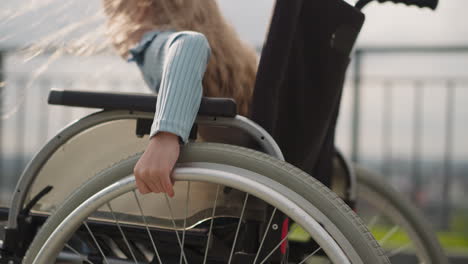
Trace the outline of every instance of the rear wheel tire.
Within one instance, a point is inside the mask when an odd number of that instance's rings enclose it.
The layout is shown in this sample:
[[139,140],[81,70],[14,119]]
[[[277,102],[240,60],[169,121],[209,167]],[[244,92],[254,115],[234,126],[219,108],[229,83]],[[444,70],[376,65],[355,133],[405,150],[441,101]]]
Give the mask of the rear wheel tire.
[[[332,237],[339,243],[342,248],[351,247],[361,260],[357,262],[354,258],[352,263],[389,263],[384,253],[367,229],[363,223],[349,207],[331,191],[307,174],[289,164],[262,153],[252,150],[236,146],[210,143],[194,143],[186,146],[181,153],[179,163],[194,162],[206,162],[232,166],[266,177],[279,186],[284,187],[305,200],[308,205],[299,205],[303,209],[310,205],[315,208],[320,215],[314,215],[328,232],[335,236],[337,230],[341,235]],[[24,263],[31,263],[43,245],[57,228],[75,208],[102,189],[131,174],[139,155],[137,155],[114,165],[96,176],[74,192],[48,220],[33,241],[24,259]]]
[[[368,229],[372,232],[374,231],[377,238],[383,249],[387,251],[387,255],[391,262],[397,260],[400,253],[408,253],[415,254],[419,263],[436,264],[448,264],[448,260],[436,236],[434,231],[424,217],[421,211],[414,206],[381,177],[367,169],[356,165],[355,170],[358,188],[357,199],[357,213],[368,225]],[[398,233],[403,236],[407,243],[398,247],[387,247],[386,244]],[[383,232],[379,232],[378,227],[381,222],[385,222]]]

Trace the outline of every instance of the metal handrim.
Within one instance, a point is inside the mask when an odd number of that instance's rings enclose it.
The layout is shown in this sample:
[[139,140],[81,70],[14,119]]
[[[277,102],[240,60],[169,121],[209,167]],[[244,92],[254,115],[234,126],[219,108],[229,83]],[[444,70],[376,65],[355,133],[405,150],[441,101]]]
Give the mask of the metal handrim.
[[[267,185],[252,180],[247,177],[239,177],[239,175],[252,174],[254,173],[239,168],[235,168],[236,173],[227,172],[227,167],[231,167],[231,172],[233,167],[225,165],[211,164],[211,168],[201,168],[198,163],[196,167],[177,168],[175,179],[179,181],[206,181],[226,185],[255,195],[281,210],[302,226],[306,231],[310,233],[334,263],[362,263],[355,252],[350,252],[349,246],[345,243],[339,244],[334,240],[341,237],[335,233],[335,238],[331,237],[329,233],[330,230],[326,230],[320,225],[329,226],[329,223],[320,223],[304,210],[304,206],[310,206],[308,202],[296,195],[293,202],[283,194],[288,193],[294,196],[294,192],[279,184],[272,188]],[[36,258],[34,263],[46,263],[52,257],[50,253],[56,254],[56,251],[61,249],[61,245],[65,238],[64,233],[73,232],[85,219],[87,215],[98,208],[107,201],[135,189],[134,178],[130,176],[112,185],[98,193],[89,199],[79,207],[73,211],[53,233],[42,248]],[[257,174],[256,177],[263,177],[265,181],[268,179]],[[340,247],[347,248],[344,250]]]

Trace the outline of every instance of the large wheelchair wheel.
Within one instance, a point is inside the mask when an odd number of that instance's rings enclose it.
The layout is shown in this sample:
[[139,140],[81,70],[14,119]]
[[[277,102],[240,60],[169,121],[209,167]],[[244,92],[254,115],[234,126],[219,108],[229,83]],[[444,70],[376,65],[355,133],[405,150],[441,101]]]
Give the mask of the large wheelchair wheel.
[[382,178],[375,173],[356,165],[355,169],[358,187],[356,203],[356,211],[360,217],[385,251],[392,264],[401,262],[410,263],[407,259],[411,259],[413,263],[440,264],[445,264],[449,262],[433,230],[425,219],[419,209],[415,207]]
[[[36,236],[24,258],[24,263],[52,263],[60,251],[79,256],[80,261],[93,263],[90,258],[91,249],[73,248],[73,239],[84,237],[80,233],[88,233],[88,240],[94,243],[95,259],[108,264],[116,257],[135,263],[159,263],[160,258],[166,258],[165,263],[180,262],[189,263],[233,263],[274,263],[271,253],[283,249],[289,235],[294,232],[295,225],[305,229],[317,244],[299,259],[299,263],[312,263],[315,256],[329,258],[332,263],[388,263],[386,256],[360,220],[337,196],[310,176],[291,165],[259,152],[236,146],[207,143],[195,144],[184,147],[179,160],[182,167],[176,170],[176,185],[185,186],[187,194],[182,205],[171,204],[165,195],[153,195],[152,199],[166,203],[171,215],[164,229],[157,225],[163,223],[144,214],[137,195],[134,191],[133,177],[125,177],[131,174],[139,155],[121,161],[100,173],[73,193],[47,221]],[[214,206],[205,213],[208,217],[203,221],[193,222],[187,217],[182,220],[174,216],[177,207],[187,215],[189,205],[200,196],[190,197],[190,187],[200,182],[211,184],[216,188],[215,198],[209,201]],[[140,228],[125,219],[110,206],[117,199],[128,200],[134,196],[134,208],[139,208],[144,225]],[[216,204],[220,193],[225,194],[236,193],[242,197],[237,217],[227,217]],[[95,234],[109,227],[113,225],[115,236],[120,234],[124,247],[120,247],[120,255],[115,253],[114,247],[105,244],[105,237]],[[99,213],[93,213],[102,206],[106,207],[111,219],[99,227]],[[276,213],[286,215],[294,224],[271,225]],[[147,247],[138,244],[134,230],[141,231],[137,237],[146,236]],[[280,240],[271,239],[269,233],[279,229],[283,233]],[[270,204],[264,215],[253,204]],[[253,228],[249,219],[253,219],[261,224]],[[172,237],[173,244],[160,239],[168,236]],[[174,253],[176,258],[171,260],[166,251]],[[266,250],[264,246],[273,241],[273,246]],[[108,252],[114,252],[112,256],[105,258]],[[231,203],[226,208],[235,208]],[[218,238],[224,234],[227,239]],[[221,254],[226,259],[218,259]],[[122,194],[128,198],[119,198]],[[218,237],[213,236],[216,230]]]

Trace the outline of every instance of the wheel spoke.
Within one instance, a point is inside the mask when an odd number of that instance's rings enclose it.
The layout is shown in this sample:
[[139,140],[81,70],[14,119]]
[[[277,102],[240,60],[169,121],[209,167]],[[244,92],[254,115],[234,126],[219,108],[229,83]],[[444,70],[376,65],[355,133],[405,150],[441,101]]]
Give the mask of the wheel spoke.
[[379,208],[380,209],[379,213],[373,216],[367,225],[367,228],[370,230],[379,222],[383,214],[383,212],[386,212],[387,207],[388,209],[388,204],[384,204],[384,206]]
[[387,242],[389,238],[395,234],[400,228],[400,226],[395,226],[387,232],[384,236],[383,238],[378,241],[381,246],[382,246]]
[[167,194],[164,194],[165,199],[171,216],[171,220],[173,225],[177,240],[181,249],[181,253],[184,260],[186,264],[188,264],[185,253],[183,249],[182,243],[178,233],[176,224],[174,218],[172,208],[169,202],[169,198],[168,198]]
[[250,194],[246,193],[242,209],[239,221],[236,232],[233,243],[231,250],[229,259],[228,264],[230,264],[232,259],[233,254],[235,249],[236,244],[242,221],[245,209],[249,195]]
[[302,264],[308,259],[317,253],[321,248],[320,245],[317,249],[307,256],[300,262],[297,264]]
[[113,210],[109,202],[107,203],[106,203],[117,226],[124,240],[124,241],[128,248],[133,259],[135,263],[135,264],[139,264],[138,263],[135,256],[133,251],[126,237],[126,236],[123,231],[118,220],[115,215]]
[[90,228],[86,222],[85,220],[83,223],[86,228],[88,231],[93,240],[97,247],[104,260],[106,264],[110,264],[109,263],[98,242]]
[[260,244],[259,247],[259,248],[255,257],[253,264],[255,264],[258,258],[262,248],[264,242],[270,228],[270,226],[276,212],[277,208],[274,208],[273,212],[272,213],[268,223],[264,234]]
[[291,229],[285,237],[270,251],[270,253],[259,263],[262,264],[273,254],[275,250],[279,248],[284,241],[288,238],[291,233],[295,231],[299,225],[295,225],[293,229]]
[[66,249],[67,248],[80,257],[80,259],[87,262],[91,264],[95,264],[91,261],[85,256],[80,253],[75,249],[72,247],[67,243],[65,245]]
[[212,231],[214,220],[216,209],[218,197],[220,187],[221,186],[217,185],[216,194],[212,212],[212,214],[210,222],[210,227],[209,229],[207,242],[205,250],[204,259],[203,264],[206,264],[207,256],[210,242],[212,233]]
[[401,246],[396,249],[394,249],[387,254],[387,257],[390,258],[402,252],[407,249],[411,248],[411,243],[407,243],[402,246]]
[[141,214],[143,222],[144,222],[146,230],[151,242],[153,249],[158,260],[160,264],[162,264],[162,262],[158,251],[156,246],[152,235],[149,229],[141,204],[139,200],[135,191],[134,189],[133,192],[133,193]]
[[380,213],[375,215],[371,218],[371,219],[367,225],[367,227],[370,231],[373,228],[380,219],[382,214]]
[[184,250],[185,237],[186,229],[186,220],[188,216],[189,197],[190,191],[190,186],[191,182],[189,180],[187,188],[186,200],[185,211],[185,215],[183,225],[182,243],[181,248],[180,259],[179,263],[182,264],[182,254]]

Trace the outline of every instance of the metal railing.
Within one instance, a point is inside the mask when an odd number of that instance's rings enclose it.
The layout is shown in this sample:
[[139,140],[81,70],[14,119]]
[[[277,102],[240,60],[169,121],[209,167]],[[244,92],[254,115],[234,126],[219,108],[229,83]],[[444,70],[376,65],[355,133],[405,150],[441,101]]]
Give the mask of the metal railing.
[[[439,77],[434,79],[428,78],[410,78],[403,80],[392,77],[379,79],[382,97],[381,116],[383,125],[381,133],[382,145],[382,159],[380,169],[384,175],[392,175],[398,164],[392,154],[393,142],[399,139],[394,138],[393,132],[395,127],[393,112],[397,103],[393,98],[394,91],[402,81],[411,83],[407,93],[412,95],[411,117],[412,121],[411,136],[411,147],[405,161],[411,165],[405,176],[411,178],[411,187],[408,191],[414,202],[421,206],[424,189],[424,182],[429,177],[439,177],[440,183],[439,190],[430,189],[433,191],[440,191],[440,204],[435,205],[436,211],[431,214],[437,214],[439,227],[445,228],[449,226],[452,201],[450,195],[454,185],[455,177],[462,178],[458,181],[467,183],[468,164],[466,155],[462,158],[454,156],[454,146],[457,140],[454,136],[455,132],[455,120],[456,110],[461,107],[463,111],[467,112],[462,104],[457,104],[457,91],[468,88],[468,76],[461,76]],[[353,94],[352,101],[351,144],[350,151],[352,160],[360,162],[362,158],[361,147],[366,143],[362,141],[362,118],[363,112],[362,108],[364,104],[362,100],[364,87],[363,82],[364,77],[363,68],[366,57],[386,55],[416,55],[420,56],[431,55],[468,55],[468,46],[454,46],[450,47],[373,47],[357,49],[354,55],[353,72],[351,79]],[[424,146],[423,136],[426,132],[424,125],[425,118],[424,101],[427,85],[432,82],[437,82],[437,86],[443,90],[445,94],[436,107],[443,111],[443,120],[438,126],[443,128],[443,132],[435,140],[443,142],[439,160],[431,160],[431,164],[423,158]],[[423,168],[430,165],[439,167],[437,174],[423,175],[429,173]],[[458,134],[468,133],[467,129],[458,127]],[[463,161],[454,163],[455,159]],[[400,160],[400,166],[404,163]]]
[[[462,182],[467,183],[468,166],[467,157],[461,158],[455,155],[454,149],[457,139],[454,135],[468,134],[464,127],[457,126],[456,112],[464,107],[457,98],[468,82],[468,76],[427,78],[419,77],[382,77],[368,76],[365,69],[368,57],[385,54],[422,54],[426,55],[443,54],[468,54],[468,46],[462,47],[361,48],[356,50],[345,90],[342,113],[339,122],[348,126],[339,126],[338,137],[342,138],[344,152],[350,155],[353,160],[378,170],[388,177],[399,190],[405,192],[437,222],[441,228],[447,228],[454,202],[450,195],[454,187],[454,183]],[[120,76],[110,76],[93,79],[72,74],[59,76],[47,74],[41,75],[31,83],[29,72],[6,72],[4,62],[6,52],[0,52],[0,83],[6,84],[0,88],[0,109],[5,109],[2,104],[10,103],[14,106],[19,106],[9,117],[0,119],[0,147],[2,155],[0,161],[0,194],[12,191],[21,171],[34,152],[61,128],[73,120],[93,111],[91,110],[46,105],[46,100],[49,88],[76,89],[90,89],[90,87],[103,90],[136,91],[146,91],[139,75],[124,79]],[[445,94],[438,107],[443,108],[444,116],[437,124],[443,131],[436,140],[443,142],[443,147],[429,159],[424,157],[426,145],[423,136],[427,133],[425,126],[425,98],[428,94],[429,84],[434,84]],[[398,95],[405,85],[406,92],[412,99],[408,108],[411,139],[406,140],[406,153],[394,152],[401,140],[399,131],[400,127],[395,111],[400,109]],[[379,155],[366,151],[370,141],[365,135],[378,135],[381,140],[379,147]],[[376,95],[381,98],[381,105],[369,111],[368,92],[381,91]],[[380,126],[376,127],[370,122],[366,121],[366,115],[370,113],[379,116]],[[440,194],[440,201],[424,202],[422,197],[429,194],[434,196],[434,192]],[[6,204],[9,194],[0,197],[0,205]],[[5,99],[7,93],[10,97],[6,103]],[[371,100],[377,100],[375,93]]]

